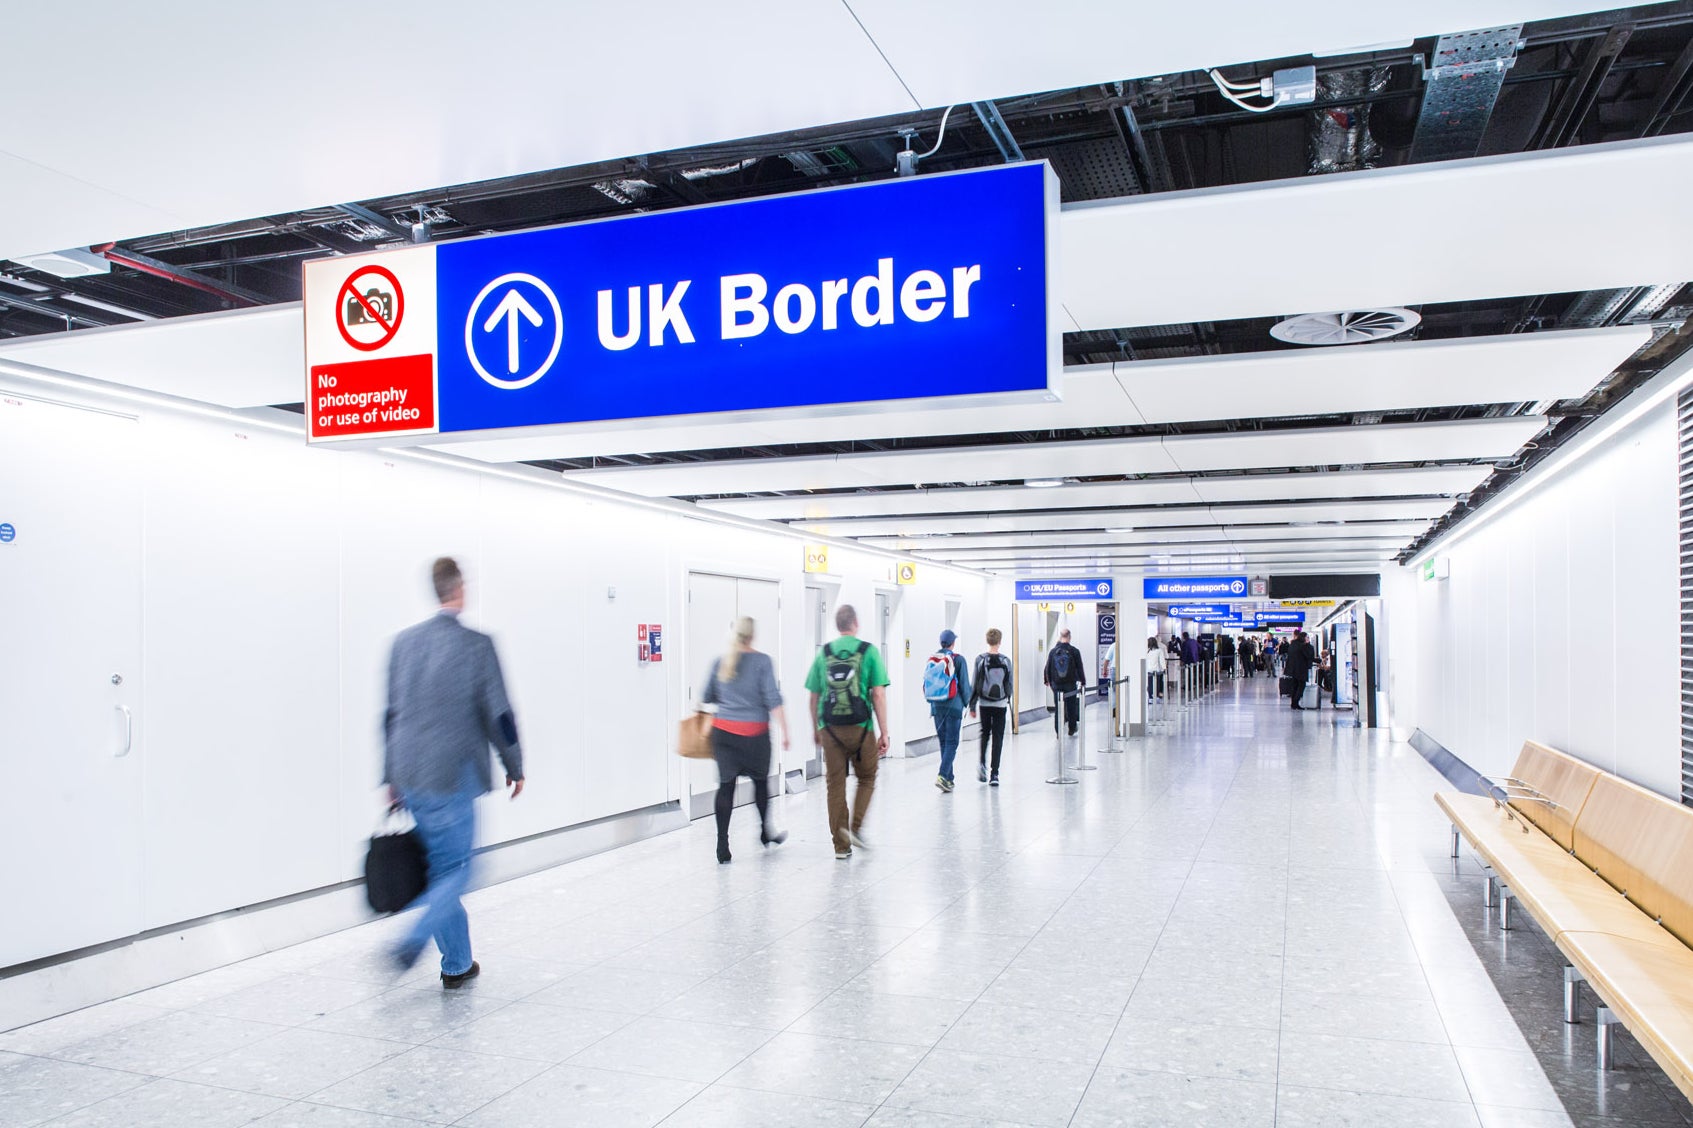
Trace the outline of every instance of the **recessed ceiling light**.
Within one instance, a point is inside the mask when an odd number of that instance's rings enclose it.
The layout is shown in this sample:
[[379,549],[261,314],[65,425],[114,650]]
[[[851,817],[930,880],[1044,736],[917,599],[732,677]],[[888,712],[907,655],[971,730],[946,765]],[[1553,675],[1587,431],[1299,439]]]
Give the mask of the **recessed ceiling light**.
[[1063,485],[1063,479],[1059,478],[1034,478],[1024,480],[1024,486],[1032,488],[1051,488]]
[[1111,528],[1106,530],[1107,533],[1114,534],[1126,534],[1138,531],[1132,527],[1123,527],[1121,528]]

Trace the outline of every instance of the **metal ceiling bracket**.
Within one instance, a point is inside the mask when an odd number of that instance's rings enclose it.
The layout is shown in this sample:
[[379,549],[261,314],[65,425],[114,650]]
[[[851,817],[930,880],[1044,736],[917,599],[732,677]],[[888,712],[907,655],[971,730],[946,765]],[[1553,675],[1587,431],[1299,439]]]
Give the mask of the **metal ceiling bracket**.
[[1021,149],[993,101],[972,102],[972,108],[990,136],[1005,162],[1020,162],[1026,159]]
[[1426,86],[1409,158],[1412,163],[1473,157],[1477,154],[1508,71],[1514,66],[1521,43],[1522,24],[1518,24],[1441,36],[1434,47],[1432,65],[1423,68]]
[[397,222],[390,217],[357,203],[342,203],[334,206],[340,211],[378,227],[395,238],[408,243],[412,242],[412,233],[409,228]]

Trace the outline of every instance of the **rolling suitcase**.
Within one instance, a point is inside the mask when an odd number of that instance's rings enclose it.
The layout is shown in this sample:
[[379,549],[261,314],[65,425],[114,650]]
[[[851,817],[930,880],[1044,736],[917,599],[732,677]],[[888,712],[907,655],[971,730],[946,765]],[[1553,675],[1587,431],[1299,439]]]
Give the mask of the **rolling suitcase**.
[[1302,709],[1316,709],[1320,707],[1320,698],[1318,687],[1315,683],[1309,682],[1303,687],[1300,703]]

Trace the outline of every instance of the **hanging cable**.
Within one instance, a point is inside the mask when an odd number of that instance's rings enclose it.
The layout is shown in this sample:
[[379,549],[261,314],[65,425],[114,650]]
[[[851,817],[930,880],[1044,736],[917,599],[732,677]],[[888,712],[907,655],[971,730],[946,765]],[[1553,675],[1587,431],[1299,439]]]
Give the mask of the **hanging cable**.
[[918,155],[916,159],[920,161],[929,157],[938,152],[943,142],[949,117],[956,105],[949,107],[943,114],[939,128],[939,135],[935,144],[929,151]]
[[[1255,113],[1264,113],[1275,109],[1274,95],[1265,93],[1262,83],[1237,84],[1223,78],[1215,68],[1207,72],[1216,86],[1218,93],[1228,101],[1242,109]],[[1238,92],[1245,93],[1255,93],[1260,96],[1273,98],[1271,105],[1257,105],[1244,101]]]

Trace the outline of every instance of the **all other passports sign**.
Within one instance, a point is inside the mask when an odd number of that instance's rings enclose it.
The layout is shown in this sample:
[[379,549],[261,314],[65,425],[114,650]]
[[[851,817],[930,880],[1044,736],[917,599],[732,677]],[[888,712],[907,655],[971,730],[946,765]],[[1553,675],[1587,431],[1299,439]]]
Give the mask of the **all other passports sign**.
[[1061,368],[1061,332],[1050,282],[1059,186],[1049,166],[1038,162],[666,212],[310,262],[304,268],[309,437],[313,441],[477,434],[633,418],[856,405],[994,395],[1048,398]]

